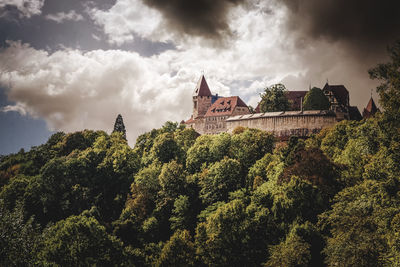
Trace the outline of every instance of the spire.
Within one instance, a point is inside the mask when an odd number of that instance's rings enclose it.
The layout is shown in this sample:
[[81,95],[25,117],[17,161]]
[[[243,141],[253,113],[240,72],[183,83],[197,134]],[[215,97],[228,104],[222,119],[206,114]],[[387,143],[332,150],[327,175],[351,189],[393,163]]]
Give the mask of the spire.
[[211,92],[205,79],[205,78],[203,74],[200,78],[198,83],[196,87],[193,95],[196,96],[212,96]]
[[371,97],[367,105],[366,110],[371,113],[374,114],[376,113],[378,109],[377,108],[375,103],[374,102],[373,98]]
[[121,132],[123,135],[123,137],[126,141],[126,133],[125,126],[123,122],[122,116],[119,113],[118,115],[115,122],[114,127],[113,133],[114,132]]
[[363,112],[363,117],[366,118],[372,117],[375,113],[379,111],[379,110],[376,106],[372,97],[372,95],[366,107]]

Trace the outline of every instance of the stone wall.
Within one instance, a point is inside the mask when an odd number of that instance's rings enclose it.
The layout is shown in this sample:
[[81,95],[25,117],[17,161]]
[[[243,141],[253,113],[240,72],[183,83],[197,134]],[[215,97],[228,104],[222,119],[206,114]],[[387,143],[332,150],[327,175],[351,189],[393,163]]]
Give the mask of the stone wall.
[[304,137],[314,133],[318,133],[323,128],[334,125],[338,121],[336,117],[335,113],[327,111],[296,111],[294,112],[278,112],[260,113],[238,116],[231,117],[226,120],[226,124],[227,132],[232,132],[235,128],[239,126],[258,129],[274,133],[274,135],[282,139],[286,139],[292,135],[296,135]]
[[[226,116],[214,116],[206,117],[202,118],[202,121],[200,121],[196,120],[196,125],[195,130],[199,132],[201,134],[216,134],[227,131],[226,122],[226,120],[233,116],[224,115]],[[249,114],[249,111],[247,107],[237,107],[233,110],[232,115],[235,116],[240,115]]]
[[194,96],[193,102],[197,102],[194,107],[193,113],[193,117],[195,118],[199,116],[201,116],[200,117],[205,115],[209,107],[211,106],[212,98],[211,96]]

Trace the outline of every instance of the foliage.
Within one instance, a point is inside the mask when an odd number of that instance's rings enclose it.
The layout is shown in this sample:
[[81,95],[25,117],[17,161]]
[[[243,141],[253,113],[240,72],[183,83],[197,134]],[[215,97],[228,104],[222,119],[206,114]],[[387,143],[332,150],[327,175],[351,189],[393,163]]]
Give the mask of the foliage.
[[161,252],[160,256],[156,265],[159,266],[194,266],[193,256],[195,252],[194,244],[191,240],[190,233],[186,230],[179,230],[174,233],[164,246]]
[[[357,122],[344,120],[305,140],[292,135],[287,142],[276,143],[273,134],[254,129],[239,127],[231,134],[205,135],[199,136],[195,131],[172,122],[139,136],[133,149],[129,147],[121,132],[117,131],[109,135],[101,131],[84,131],[72,133],[56,133],[44,144],[27,151],[0,157],[0,265],[9,266],[55,265],[68,266],[96,265],[101,266],[121,265],[156,266],[285,266],[400,266],[400,192],[400,137],[397,100],[398,46],[392,49],[392,63],[380,65],[372,73],[384,83],[378,91],[382,96],[385,112],[369,119]],[[276,103],[281,100],[287,104],[283,87],[277,86],[269,90],[281,91]]]
[[36,259],[36,250],[41,240],[40,235],[40,229],[33,224],[32,218],[26,221],[24,219],[21,206],[17,205],[12,213],[0,206],[0,266],[31,266],[35,265]]
[[303,105],[303,109],[306,110],[329,110],[330,104],[329,100],[325,95],[321,89],[316,87],[314,87],[308,91],[304,98]]
[[237,160],[226,158],[211,165],[209,170],[204,170],[201,176],[199,183],[201,189],[200,192],[200,197],[205,205],[209,205],[219,201],[226,201],[228,198],[229,192],[231,192],[242,187],[240,176],[241,168],[239,163]]
[[369,70],[370,78],[379,80],[382,83],[376,88],[380,98],[380,103],[385,110],[385,118],[388,123],[393,124],[394,127],[398,128],[400,125],[400,81],[400,39],[391,47],[388,50],[391,61],[387,63],[383,64],[378,64],[378,66]]
[[122,116],[119,113],[118,115],[115,122],[114,127],[113,133],[115,132],[119,132],[121,133],[123,138],[126,140],[126,132],[125,125],[124,125]]
[[61,220],[54,225],[49,227],[43,234],[43,246],[38,255],[40,264],[47,265],[75,266],[92,265],[117,265],[125,263],[125,257],[123,251],[122,243],[112,236],[107,233],[105,227],[101,225],[95,218],[82,215],[69,217],[65,220]]
[[282,84],[275,84],[273,85],[265,88],[263,93],[261,94],[260,109],[261,112],[269,112],[282,111],[286,111],[290,110],[290,104],[288,99],[286,95],[287,95],[287,91],[284,85]]

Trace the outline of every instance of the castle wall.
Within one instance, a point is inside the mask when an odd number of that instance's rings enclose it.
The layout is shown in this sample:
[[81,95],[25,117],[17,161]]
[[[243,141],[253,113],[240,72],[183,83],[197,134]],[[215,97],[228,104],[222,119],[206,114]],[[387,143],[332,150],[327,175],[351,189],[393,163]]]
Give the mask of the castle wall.
[[255,114],[231,117],[226,122],[226,131],[230,133],[238,126],[258,129],[266,131],[273,132],[275,136],[284,139],[292,135],[307,136],[313,133],[318,133],[323,128],[334,125],[337,121],[335,114],[329,113],[324,113],[320,111],[318,111],[311,113],[294,112],[282,113],[259,113]]

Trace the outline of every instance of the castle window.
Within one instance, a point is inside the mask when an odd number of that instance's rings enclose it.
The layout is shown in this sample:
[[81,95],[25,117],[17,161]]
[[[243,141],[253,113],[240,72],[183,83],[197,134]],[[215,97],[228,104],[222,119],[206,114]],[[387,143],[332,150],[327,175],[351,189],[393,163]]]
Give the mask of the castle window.
[[197,101],[194,101],[194,107],[196,110],[197,106]]

